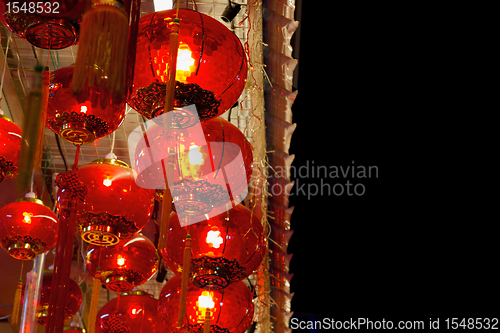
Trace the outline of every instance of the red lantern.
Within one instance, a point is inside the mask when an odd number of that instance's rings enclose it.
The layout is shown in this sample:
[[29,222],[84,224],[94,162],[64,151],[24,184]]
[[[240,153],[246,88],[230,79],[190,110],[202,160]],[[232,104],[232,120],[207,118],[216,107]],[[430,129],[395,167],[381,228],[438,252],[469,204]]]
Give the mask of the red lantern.
[[113,99],[112,95],[103,91],[98,91],[96,82],[93,87],[88,87],[80,94],[74,96],[71,90],[71,85],[74,69],[73,65],[53,71],[50,78],[49,99],[47,113],[47,121],[46,125],[57,134],[60,134],[63,139],[76,144],[88,143],[111,133],[119,127],[124,119],[125,113],[125,101],[117,103]]
[[134,179],[133,172],[127,164],[116,159],[105,158],[94,161],[79,168],[78,175],[87,188],[87,193],[85,197],[85,202],[78,205],[77,217],[78,221],[77,230],[85,241],[97,245],[113,245],[118,243],[121,239],[130,238],[144,227],[150,219],[154,206],[154,192],[137,186]]
[[188,223],[193,223],[208,216],[215,216],[225,211],[232,201],[238,203],[247,195],[247,185],[252,173],[252,147],[240,130],[228,121],[218,117],[186,128],[165,130],[163,126],[148,122],[150,126],[135,148],[135,159],[133,163],[137,176],[136,181],[139,186],[152,189],[159,188],[164,188],[165,183],[163,170],[169,150],[174,152],[173,180],[170,184],[176,211],[180,214],[189,215],[193,219]]
[[21,147],[22,133],[21,128],[0,112],[0,183],[5,179],[11,178],[18,174],[18,164]]
[[[37,315],[39,323],[45,326],[48,320],[48,309],[50,297],[53,274],[51,273],[44,273],[42,281],[42,286],[40,292],[40,299],[39,306],[37,310]],[[69,319],[77,313],[80,307],[82,300],[82,292],[78,284],[71,278],[69,281],[69,288],[66,299],[64,309],[64,313],[66,320]]]
[[12,31],[17,35],[37,47],[54,50],[61,49],[77,44],[79,35],[79,25],[83,14],[90,4],[85,0],[53,0],[49,2],[38,2],[21,0],[17,2],[7,1],[0,1],[0,20]]
[[113,333],[118,332],[143,333],[162,333],[163,331],[161,322],[158,315],[158,301],[151,295],[142,291],[132,291],[127,293],[122,294],[119,301],[115,298],[107,303],[102,307],[97,315],[96,328],[96,333]]
[[[247,74],[247,67],[245,53],[240,41],[226,26],[209,16],[195,11],[180,9],[178,17],[180,21],[178,54],[177,59],[175,96],[174,107],[181,107],[186,105],[195,104],[201,121],[207,120],[223,113],[237,101],[245,85]],[[170,33],[169,25],[175,17],[176,10],[167,10],[148,14],[140,19],[137,43],[137,52],[132,92],[128,97],[127,103],[148,119],[158,116],[164,112],[166,74],[168,65]]]
[[117,292],[129,292],[135,287],[148,281],[157,270],[157,266],[158,258],[155,247],[149,239],[139,234],[128,240],[123,240],[115,246],[102,246],[89,245],[87,252],[87,267],[93,277],[96,277],[97,268],[100,267],[101,273],[101,283],[105,285],[107,289]]
[[161,254],[169,268],[174,272],[179,273],[182,269],[184,242],[188,230],[192,240],[191,247],[192,256],[191,267],[193,282],[197,287],[207,289],[215,289],[224,288],[230,283],[240,281],[258,268],[263,258],[265,247],[263,228],[258,218],[247,208],[240,204],[227,212],[189,226],[187,230],[181,226],[178,214],[172,213],[170,221],[166,249],[162,249]]
[[179,307],[181,281],[181,277],[175,276],[166,283],[161,292],[158,309],[166,329],[170,332],[203,332],[204,323],[207,318],[207,313],[210,320],[210,332],[222,332],[241,333],[245,332],[252,322],[254,309],[252,298],[252,294],[247,286],[242,282],[235,283],[222,290],[216,290],[210,291],[198,288],[190,283],[188,289],[186,305],[186,316],[184,320],[185,325],[182,329],[176,330]]
[[26,197],[9,204],[0,209],[0,244],[13,258],[24,260],[30,260],[54,247],[57,239],[58,221],[57,217],[50,208],[44,206],[42,201],[34,198]]

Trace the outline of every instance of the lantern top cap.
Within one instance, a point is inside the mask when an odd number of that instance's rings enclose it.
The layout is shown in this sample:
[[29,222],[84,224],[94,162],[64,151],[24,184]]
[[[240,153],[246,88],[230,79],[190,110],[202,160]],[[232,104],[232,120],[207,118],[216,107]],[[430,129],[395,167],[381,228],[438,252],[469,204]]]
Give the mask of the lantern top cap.
[[1,111],[0,114],[0,119],[3,119],[10,122],[14,123],[11,119],[3,114],[3,111],[0,110]]
[[102,159],[98,159],[93,161],[92,164],[109,164],[124,167],[130,169],[129,165],[126,163],[117,159],[104,158]]
[[86,331],[85,329],[78,327],[64,327],[63,331],[70,330],[76,331],[80,331],[85,333]]
[[28,197],[24,197],[26,198],[20,198],[15,201],[18,202],[30,202],[42,205],[43,206],[45,206],[42,200],[34,198]]
[[144,291],[140,290],[133,290],[129,292],[126,292],[119,295],[122,296],[127,296],[131,295],[140,296],[148,296],[154,298],[154,296]]

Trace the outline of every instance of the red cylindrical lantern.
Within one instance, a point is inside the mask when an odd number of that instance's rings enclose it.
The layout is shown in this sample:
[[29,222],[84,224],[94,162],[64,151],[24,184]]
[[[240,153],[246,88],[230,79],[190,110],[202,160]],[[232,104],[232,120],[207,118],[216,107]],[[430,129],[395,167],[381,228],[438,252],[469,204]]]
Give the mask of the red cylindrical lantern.
[[124,240],[113,246],[102,246],[89,245],[87,252],[87,259],[86,264],[89,271],[94,278],[96,277],[97,268],[99,267],[101,271],[101,283],[105,285],[107,289],[117,292],[129,292],[135,287],[148,281],[157,270],[158,257],[155,247],[149,239],[139,234],[130,239]]
[[51,209],[45,206],[41,200],[33,198],[26,197],[9,204],[0,209],[0,244],[13,258],[24,260],[30,260],[54,247],[57,239],[58,219]]
[[94,161],[79,168],[78,175],[87,188],[87,193],[85,197],[85,202],[78,205],[77,217],[78,221],[77,230],[85,241],[97,245],[115,245],[122,239],[130,238],[144,227],[150,219],[154,206],[154,191],[138,187],[135,182],[132,169],[125,163],[116,159],[105,158]]
[[163,333],[163,327],[158,314],[158,301],[151,295],[143,291],[133,291],[120,295],[119,301],[115,298],[104,305],[97,314],[96,328],[94,332],[99,333],[125,332],[136,333]]
[[5,179],[13,177],[18,174],[19,170],[18,169],[19,157],[21,148],[22,132],[20,127],[18,126],[7,117],[0,113],[0,183]]
[[[179,43],[176,72],[176,82],[174,107],[181,107],[186,105],[195,104],[201,121],[207,120],[222,114],[236,102],[241,94],[245,85],[247,74],[247,66],[245,52],[239,40],[226,26],[209,16],[195,11],[180,9],[178,17],[180,21],[179,36]],[[175,17],[176,10],[166,10],[149,14],[140,19],[137,43],[137,52],[132,93],[128,97],[127,103],[148,119],[158,116],[164,112],[166,75],[169,57],[170,25]]]
[[251,145],[237,127],[220,117],[185,128],[165,130],[163,126],[152,123],[135,148],[135,159],[133,165],[137,175],[136,182],[141,187],[155,189],[165,185],[164,175],[164,167],[168,158],[169,150],[173,152],[173,178],[170,186],[176,211],[180,214],[192,216],[214,216],[226,211],[232,201],[238,203],[247,195],[248,191],[247,185],[252,173],[252,164],[253,158]]
[[182,269],[184,241],[188,232],[191,236],[191,250],[192,254],[191,265],[191,271],[193,282],[197,287],[208,289],[215,289],[224,288],[230,283],[240,281],[258,268],[262,260],[265,248],[263,228],[258,218],[247,208],[241,204],[226,212],[206,220],[191,225],[187,228],[181,227],[178,214],[172,213],[169,225],[169,231],[166,249],[161,249],[161,254],[169,268],[174,272],[179,273]]
[[[51,273],[44,273],[42,281],[42,286],[40,292],[40,300],[39,305],[37,311],[38,322],[43,325],[46,325],[48,318],[48,309],[50,297],[53,274]],[[82,300],[82,292],[78,284],[71,278],[69,281],[69,288],[65,303],[64,309],[64,313],[66,320],[69,319],[77,313],[80,307]]]
[[112,94],[97,90],[97,83],[90,87],[88,87],[80,94],[74,95],[71,90],[71,85],[74,69],[73,65],[53,71],[50,78],[49,100],[47,111],[47,120],[46,125],[53,131],[67,141],[78,144],[93,142],[94,140],[110,134],[120,126],[124,119],[125,113],[125,102],[114,103]]
[[252,322],[254,309],[252,298],[252,294],[247,286],[242,282],[235,283],[222,290],[216,290],[210,291],[198,288],[190,283],[188,289],[186,305],[186,315],[183,328],[176,330],[179,307],[181,281],[181,277],[175,276],[166,283],[161,292],[158,309],[166,329],[170,332],[195,332],[199,333],[203,332],[203,328],[207,313],[210,317],[210,332],[241,333],[245,332]]
[[25,39],[31,44],[37,47],[54,50],[61,49],[77,44],[79,35],[79,26],[83,14],[90,4],[87,0],[53,0],[49,2],[40,2],[20,0],[16,2],[10,1],[0,1],[0,20],[12,31],[21,38]]

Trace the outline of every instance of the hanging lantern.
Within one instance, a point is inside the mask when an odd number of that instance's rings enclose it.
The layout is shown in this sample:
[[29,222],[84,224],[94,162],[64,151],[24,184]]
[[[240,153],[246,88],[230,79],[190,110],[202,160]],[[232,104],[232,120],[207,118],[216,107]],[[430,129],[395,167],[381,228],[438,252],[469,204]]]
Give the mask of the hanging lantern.
[[19,171],[18,166],[19,158],[21,147],[22,132],[20,127],[18,126],[7,117],[0,111],[0,183],[5,179],[11,178],[18,174]]
[[[262,260],[265,248],[263,228],[258,218],[247,208],[241,204],[226,212],[206,220],[190,225],[188,229],[192,240],[191,245],[192,258],[191,263],[191,271],[193,283],[198,287],[208,289],[215,289],[224,288],[230,283],[240,281],[258,268]],[[182,271],[184,243],[188,230],[180,226],[179,215],[173,212],[169,225],[170,229],[166,249],[161,249],[161,255],[170,269],[174,272],[178,273]]]
[[148,281],[157,270],[158,258],[155,247],[149,239],[139,234],[127,240],[123,240],[115,246],[103,246],[89,245],[87,252],[87,268],[93,277],[96,277],[97,268],[100,267],[101,283],[105,285],[107,289],[117,292],[129,292],[135,287]]
[[37,2],[21,0],[17,2],[5,1],[0,1],[0,20],[12,31],[21,38],[25,39],[34,46],[46,49],[56,50],[61,49],[77,44],[79,36],[79,25],[82,19],[83,14],[90,4],[85,0],[76,0],[72,1],[64,0],[59,0],[47,2]]
[[196,222],[195,216],[215,216],[227,210],[227,206],[232,201],[238,204],[247,194],[247,185],[251,175],[253,158],[251,145],[237,127],[222,118],[218,117],[202,123],[197,123],[187,128],[175,128],[165,131],[164,127],[156,124],[152,121],[148,122],[148,129],[137,144],[135,148],[131,148],[129,136],[129,149],[135,149],[134,168],[137,175],[136,182],[141,187],[153,189],[158,188],[164,188],[164,165],[169,151],[174,152],[174,170],[171,190],[176,211],[180,214],[192,216],[191,224]]
[[107,303],[102,307],[97,315],[96,333],[115,333],[119,332],[140,333],[162,333],[163,331],[161,322],[158,315],[158,301],[151,295],[143,291],[132,291],[120,295],[119,301],[115,298]]
[[138,187],[135,182],[132,169],[124,162],[114,159],[106,158],[97,160],[80,168],[78,172],[80,179],[87,187],[87,192],[84,203],[78,206],[77,218],[78,222],[77,230],[85,241],[97,245],[115,245],[122,239],[129,238],[141,230],[149,221],[154,208],[154,191]]
[[[240,41],[226,26],[209,16],[195,11],[180,9],[178,17],[180,21],[178,50],[175,81],[174,107],[181,107],[186,105],[195,104],[201,121],[213,118],[223,113],[235,104],[242,92],[245,85],[247,74],[247,67],[245,53]],[[169,59],[170,26],[175,16],[176,10],[166,10],[149,14],[140,19],[137,43],[137,52],[132,91],[127,100],[128,104],[148,119],[154,118],[164,112],[166,78]]]
[[166,329],[170,332],[205,332],[203,329],[207,321],[210,326],[210,332],[244,333],[251,323],[253,318],[254,307],[252,300],[252,294],[247,286],[242,282],[235,283],[222,290],[216,290],[210,291],[198,288],[190,283],[188,289],[186,305],[186,315],[184,319],[184,326],[180,329],[176,329],[177,319],[179,308],[181,281],[181,277],[175,276],[166,283],[161,292],[159,302],[158,309]]
[[74,68],[72,65],[52,72],[50,80],[49,99],[47,113],[47,120],[46,125],[53,131],[64,139],[75,144],[89,143],[95,140],[111,133],[119,127],[124,120],[125,112],[125,102],[115,103],[112,96],[108,96],[107,92],[98,90],[96,85],[86,88],[81,94],[73,95],[71,88],[71,84]]
[[[48,309],[52,285],[53,273],[44,273],[42,281],[41,293],[39,305],[37,312],[38,322],[45,326],[48,320]],[[71,278],[69,281],[69,289],[66,297],[64,309],[64,315],[67,320],[74,316],[78,311],[80,307],[82,300],[82,292],[78,284]]]
[[34,258],[39,254],[46,252],[55,246],[57,238],[58,219],[51,209],[45,206],[41,200],[34,198],[34,192],[31,197],[21,198],[7,205],[0,209],[0,244],[12,257],[22,260],[30,260]]

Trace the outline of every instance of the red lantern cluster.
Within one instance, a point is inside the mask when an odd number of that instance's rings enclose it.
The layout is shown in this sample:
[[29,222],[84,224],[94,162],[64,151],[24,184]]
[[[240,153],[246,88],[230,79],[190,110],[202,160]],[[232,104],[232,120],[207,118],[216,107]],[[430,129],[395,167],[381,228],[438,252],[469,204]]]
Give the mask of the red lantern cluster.
[[184,244],[179,240],[184,240],[188,231],[192,239],[191,250],[192,254],[191,265],[191,271],[193,282],[197,287],[208,289],[215,289],[224,288],[230,283],[239,281],[251,274],[261,263],[265,248],[263,228],[260,222],[250,210],[241,204],[226,212],[206,220],[191,225],[187,228],[183,228],[176,213],[172,214],[169,225],[170,229],[166,249],[162,249],[161,253],[166,263],[171,270],[178,273],[182,271]]
[[158,315],[158,301],[151,295],[142,291],[133,291],[119,295],[121,300],[114,299],[105,304],[99,311],[97,315],[95,333],[102,333],[129,332],[132,333],[136,332],[153,333],[163,333],[162,324]]
[[187,128],[177,129],[166,131],[163,126],[152,124],[145,133],[143,139],[136,145],[134,168],[137,174],[136,182],[141,187],[154,189],[165,185],[164,174],[164,162],[168,157],[169,150],[175,151],[174,174],[170,189],[173,193],[173,199],[176,211],[180,214],[192,216],[214,216],[226,211],[232,200],[239,202],[247,195],[247,185],[251,175],[253,158],[251,145],[237,127],[222,118],[214,118]]
[[[40,299],[39,306],[37,312],[38,322],[43,325],[46,325],[48,318],[48,311],[51,289],[53,274],[51,273],[44,273],[42,281],[42,286],[40,290]],[[82,300],[82,292],[78,284],[71,278],[69,281],[69,288],[64,306],[64,315],[66,319],[69,319],[76,314],[80,307]]]
[[78,43],[79,27],[83,14],[88,7],[89,3],[84,0],[62,0],[46,2],[37,2],[24,0],[20,0],[16,2],[10,1],[0,1],[0,21],[5,24],[8,28],[21,38],[25,39],[34,46],[51,50],[62,49]]
[[109,97],[106,92],[98,90],[97,83],[86,89],[80,94],[74,95],[71,89],[71,85],[74,69],[73,65],[53,71],[50,78],[49,100],[47,111],[47,120],[46,125],[53,131],[67,141],[77,144],[88,143],[111,133],[118,128],[124,119],[125,113],[125,101],[119,102],[114,101],[110,94]]
[[21,147],[22,133],[21,128],[14,123],[7,117],[0,113],[0,183],[5,179],[11,178],[18,174],[19,170],[18,169],[19,158]]
[[139,234],[129,239],[122,240],[121,242],[113,246],[102,246],[91,245],[88,247],[86,265],[91,275],[96,279],[97,268],[100,268],[100,275],[101,283],[105,285],[107,289],[117,292],[129,292],[134,288],[148,281],[157,270],[158,258],[155,246],[145,237]]
[[[239,40],[226,26],[209,16],[195,11],[180,9],[178,17],[180,21],[178,54],[177,59],[175,97],[174,107],[180,107],[195,104],[201,121],[213,118],[223,113],[237,101],[245,85],[247,74],[247,64],[244,50]],[[164,112],[166,74],[168,65],[169,53],[170,30],[169,25],[176,16],[176,10],[167,10],[148,14],[140,19],[137,43],[137,51],[132,92],[127,99],[128,104],[148,119],[154,118]]]
[[252,298],[252,294],[247,286],[243,282],[239,282],[229,285],[226,289],[210,291],[198,288],[191,284],[188,287],[186,306],[186,316],[184,319],[184,327],[180,330],[176,330],[179,307],[181,282],[181,277],[175,276],[166,283],[161,292],[158,309],[159,313],[168,332],[203,332],[203,326],[208,311],[210,316],[210,324],[211,332],[222,332],[241,333],[245,332],[252,322],[254,309]]
[[34,258],[39,254],[46,252],[55,246],[57,238],[58,219],[51,209],[45,206],[41,200],[33,198],[23,198],[7,205],[0,209],[0,244],[13,258],[24,260],[29,260]]
[[79,168],[78,175],[87,188],[87,192],[84,203],[79,204],[77,214],[78,224],[77,229],[85,241],[97,245],[115,245],[122,239],[130,238],[144,227],[150,219],[154,206],[154,191],[137,186],[134,179],[133,172],[127,164],[116,159],[100,159]]

